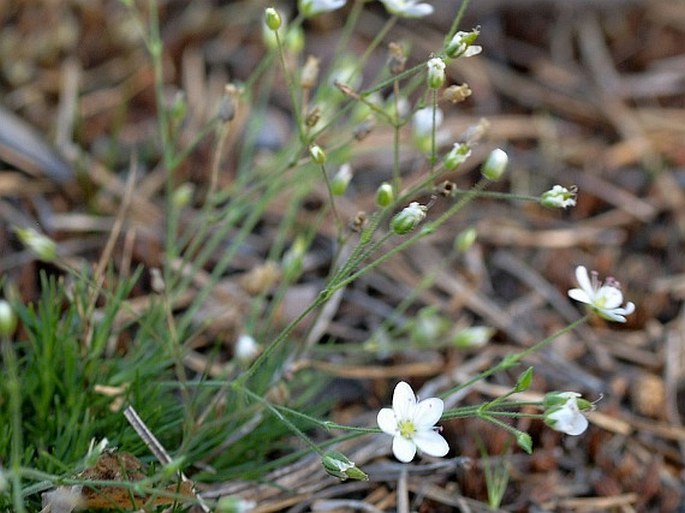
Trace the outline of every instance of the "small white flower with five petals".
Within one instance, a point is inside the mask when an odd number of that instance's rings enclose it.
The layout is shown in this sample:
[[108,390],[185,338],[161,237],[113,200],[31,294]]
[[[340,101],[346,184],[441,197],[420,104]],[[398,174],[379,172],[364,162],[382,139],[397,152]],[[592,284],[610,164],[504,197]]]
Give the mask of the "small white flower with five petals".
[[573,299],[588,305],[590,309],[606,320],[618,322],[626,322],[625,316],[632,314],[635,310],[635,305],[631,302],[627,302],[624,308],[621,306],[623,302],[623,295],[620,289],[620,284],[612,278],[608,278],[604,284],[599,281],[597,273],[593,271],[591,280],[587,270],[584,266],[577,266],[575,273],[580,288],[575,288],[568,291],[568,295]]
[[445,456],[449,450],[449,446],[444,438],[436,432],[435,425],[443,414],[444,404],[440,398],[429,398],[418,402],[410,385],[402,381],[396,385],[393,395],[392,408],[382,408],[377,416],[377,424],[383,432],[393,436],[392,449],[396,459],[406,463],[412,461],[418,449],[427,455],[439,457]]
[[411,18],[427,16],[433,13],[433,7],[427,3],[421,3],[417,0],[380,0],[391,14],[403,17]]

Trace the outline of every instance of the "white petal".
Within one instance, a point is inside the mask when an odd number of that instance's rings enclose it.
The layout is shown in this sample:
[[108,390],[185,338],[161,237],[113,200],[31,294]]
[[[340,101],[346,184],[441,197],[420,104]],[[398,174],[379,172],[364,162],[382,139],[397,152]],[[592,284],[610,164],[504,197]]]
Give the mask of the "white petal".
[[414,412],[413,419],[414,424],[419,431],[430,429],[439,421],[444,409],[444,402],[438,398],[430,398],[419,402]]
[[635,310],[635,304],[631,302],[628,302],[624,308],[617,309],[618,312],[624,315],[628,315],[632,314]]
[[377,416],[377,423],[380,429],[384,432],[391,435],[395,435],[397,432],[397,419],[393,410],[389,408],[382,408],[379,412]]
[[575,272],[577,281],[581,289],[585,291],[590,297],[594,296],[594,291],[591,280],[590,280],[587,269],[583,266],[578,266]]
[[414,436],[413,440],[419,450],[428,455],[438,457],[445,456],[449,451],[449,446],[446,440],[439,434],[433,430],[418,431]]
[[410,385],[403,381],[401,381],[396,386],[394,390],[392,403],[396,418],[401,420],[404,419],[411,419],[416,405],[416,397]]
[[568,290],[568,296],[577,301],[588,304],[592,304],[592,300],[586,291],[578,288]]
[[411,441],[397,434],[393,439],[392,448],[393,453],[397,459],[403,462],[407,463],[411,461],[414,457],[416,453],[416,448],[415,444]]
[[609,309],[613,309],[619,307],[623,301],[623,294],[618,288],[605,285],[600,288],[596,295],[595,302],[604,308]]

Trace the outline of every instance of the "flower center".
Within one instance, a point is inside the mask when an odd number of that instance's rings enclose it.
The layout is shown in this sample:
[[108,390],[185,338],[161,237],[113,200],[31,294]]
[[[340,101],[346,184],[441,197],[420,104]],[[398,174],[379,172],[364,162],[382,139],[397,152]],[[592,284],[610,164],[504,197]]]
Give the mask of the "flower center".
[[402,420],[398,422],[398,426],[399,432],[401,436],[407,439],[412,439],[416,432],[416,428],[414,424],[411,420]]

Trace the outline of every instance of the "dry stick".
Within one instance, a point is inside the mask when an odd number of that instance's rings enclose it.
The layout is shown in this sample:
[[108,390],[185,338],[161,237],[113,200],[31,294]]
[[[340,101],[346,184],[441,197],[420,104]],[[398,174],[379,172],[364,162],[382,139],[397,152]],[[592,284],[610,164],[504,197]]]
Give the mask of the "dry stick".
[[[160,442],[144,423],[133,407],[129,405],[124,409],[124,415],[129,423],[133,428],[149,449],[162,465],[169,465],[172,461],[172,459]],[[211,510],[195,488],[194,483],[188,479],[183,472],[179,471],[178,474],[182,481],[190,483],[193,494],[202,510],[206,513],[211,513]]]

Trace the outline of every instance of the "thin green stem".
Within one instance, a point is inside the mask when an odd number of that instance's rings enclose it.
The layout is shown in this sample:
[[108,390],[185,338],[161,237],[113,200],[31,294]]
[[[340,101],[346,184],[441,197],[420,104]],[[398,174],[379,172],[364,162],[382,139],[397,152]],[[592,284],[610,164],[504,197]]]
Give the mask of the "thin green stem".
[[274,31],[275,38],[277,42],[277,47],[282,69],[289,94],[293,110],[293,113],[297,127],[299,138],[302,144],[306,145],[306,136],[302,120],[302,116],[300,110],[300,105],[297,99],[296,89],[293,77],[288,68],[285,58],[285,51],[278,31]]
[[548,345],[560,336],[571,331],[588,320],[589,316],[586,315],[528,348],[517,353],[505,356],[497,365],[486,370],[454,388],[442,394],[441,397],[447,397],[468,387],[475,383],[501,371],[512,367],[516,365],[524,358],[529,355],[538,351]]

